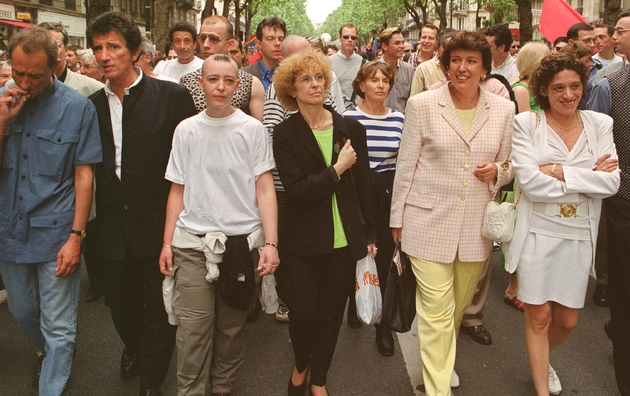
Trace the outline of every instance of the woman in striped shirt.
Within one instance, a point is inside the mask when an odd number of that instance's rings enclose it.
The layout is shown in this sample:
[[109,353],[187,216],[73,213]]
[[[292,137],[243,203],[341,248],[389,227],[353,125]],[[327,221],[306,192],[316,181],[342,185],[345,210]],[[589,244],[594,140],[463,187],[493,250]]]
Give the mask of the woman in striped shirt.
[[[381,291],[384,294],[389,266],[395,246],[389,226],[391,199],[396,162],[402,132],[404,117],[402,113],[396,110],[385,107],[384,103],[394,82],[395,76],[395,70],[386,63],[378,61],[372,61],[362,66],[353,82],[353,87],[356,93],[362,100],[360,105],[345,111],[343,115],[353,117],[366,127],[367,143],[371,174],[371,189],[372,213],[377,229],[377,238],[380,251],[376,257],[376,261]],[[376,324],[376,340],[379,353],[384,356],[392,356],[394,352],[394,345],[391,331],[380,327]]]

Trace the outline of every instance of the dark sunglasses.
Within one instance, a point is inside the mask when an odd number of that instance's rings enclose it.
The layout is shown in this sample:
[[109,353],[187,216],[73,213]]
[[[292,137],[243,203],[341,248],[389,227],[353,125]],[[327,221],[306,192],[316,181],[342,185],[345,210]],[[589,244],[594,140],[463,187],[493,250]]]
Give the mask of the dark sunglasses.
[[353,36],[348,35],[345,35],[341,37],[346,40],[348,39],[357,40],[358,36],[352,35]]
[[519,45],[512,45],[511,48],[514,49],[520,49],[521,46]]

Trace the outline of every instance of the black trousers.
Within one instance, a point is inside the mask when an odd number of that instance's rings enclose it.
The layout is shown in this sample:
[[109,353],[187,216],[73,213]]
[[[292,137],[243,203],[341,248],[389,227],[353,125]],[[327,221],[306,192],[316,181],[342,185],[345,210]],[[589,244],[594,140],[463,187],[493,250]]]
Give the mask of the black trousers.
[[99,274],[102,267],[99,263],[99,257],[97,253],[96,242],[97,244],[98,237],[96,233],[97,225],[97,219],[95,218],[87,222],[86,233],[87,235],[84,242],[85,249],[84,254],[84,260],[90,285],[91,288],[100,289],[102,290],[102,276]]
[[384,297],[386,283],[393,254],[395,249],[395,245],[389,225],[393,184],[395,171],[374,172],[371,173],[371,191],[372,213],[377,230],[377,241],[378,253],[375,259],[378,273],[381,293]]
[[102,267],[100,272],[102,276],[106,305],[110,308],[114,325],[124,344],[127,352],[138,354],[140,361],[140,378],[142,386],[154,388],[160,387],[167,373],[175,344],[176,327],[169,324],[162,297],[162,283],[164,276],[160,273],[158,264],[159,256],[144,257],[140,258],[133,255],[128,249],[122,261],[116,261],[101,259]]
[[356,262],[352,257],[348,247],[337,249],[329,255],[311,257],[284,255],[281,262],[285,265],[285,288],[290,319],[289,330],[295,357],[297,369],[301,372],[310,367],[312,385],[325,386],[327,373],[331,363],[344,313],[345,303],[348,296],[348,289],[354,285]]
[[630,256],[627,245],[630,238],[630,201],[616,195],[605,200],[606,210],[608,254],[608,285],[610,297],[611,328],[616,379],[619,391],[624,396],[630,395]]

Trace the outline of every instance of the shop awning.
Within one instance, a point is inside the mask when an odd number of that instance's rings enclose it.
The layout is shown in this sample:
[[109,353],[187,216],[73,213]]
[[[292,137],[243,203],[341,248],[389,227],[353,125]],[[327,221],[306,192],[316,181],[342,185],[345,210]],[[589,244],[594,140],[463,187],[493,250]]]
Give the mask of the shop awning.
[[18,27],[25,28],[29,28],[33,26],[32,24],[25,22],[12,20],[0,19],[0,23],[3,24],[7,24],[12,25]]

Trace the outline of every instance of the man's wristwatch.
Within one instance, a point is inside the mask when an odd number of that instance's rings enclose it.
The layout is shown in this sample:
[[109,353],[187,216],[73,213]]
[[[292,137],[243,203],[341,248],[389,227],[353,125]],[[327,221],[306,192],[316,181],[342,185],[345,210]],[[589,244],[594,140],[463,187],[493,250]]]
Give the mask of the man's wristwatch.
[[85,239],[86,235],[86,231],[72,230],[69,232],[72,234],[78,235],[83,239]]

